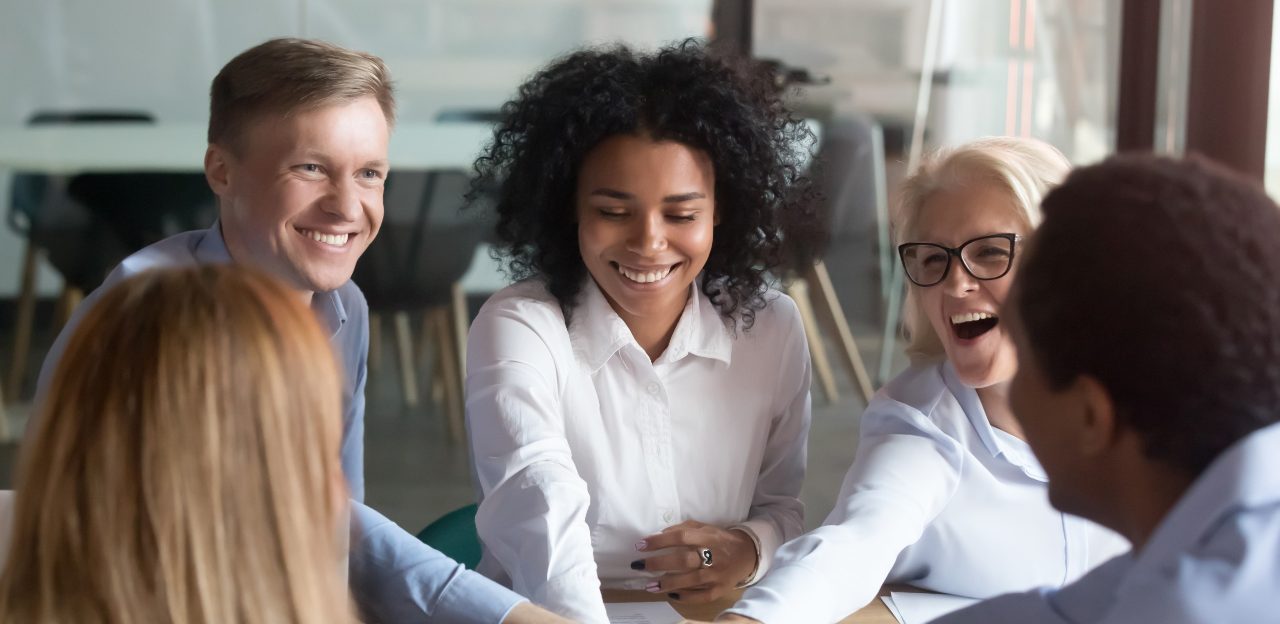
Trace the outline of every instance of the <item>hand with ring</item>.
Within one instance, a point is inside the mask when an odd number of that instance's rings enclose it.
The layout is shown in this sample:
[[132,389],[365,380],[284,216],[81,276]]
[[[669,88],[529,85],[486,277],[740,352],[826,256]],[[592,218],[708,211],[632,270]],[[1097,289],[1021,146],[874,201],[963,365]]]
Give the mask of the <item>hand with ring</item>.
[[754,541],[744,531],[737,529],[726,529],[694,521],[686,521],[645,538],[636,545],[638,551],[645,553],[664,552],[633,561],[631,565],[633,569],[664,573],[648,583],[645,590],[655,593],[665,593],[673,600],[691,603],[711,602],[727,594],[754,573],[758,558]]

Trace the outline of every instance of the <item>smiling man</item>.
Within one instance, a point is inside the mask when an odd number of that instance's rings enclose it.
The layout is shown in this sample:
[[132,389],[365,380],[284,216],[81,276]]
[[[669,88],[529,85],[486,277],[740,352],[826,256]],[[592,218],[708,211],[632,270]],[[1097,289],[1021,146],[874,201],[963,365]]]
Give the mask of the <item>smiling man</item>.
[[522,622],[551,621],[552,616],[431,549],[364,504],[363,462],[364,396],[368,342],[368,306],[362,294],[350,278],[359,257],[377,235],[383,218],[383,189],[388,170],[388,141],[394,118],[394,98],[387,68],[379,58],[320,42],[277,38],[250,49],[230,61],[213,80],[204,173],[219,202],[219,221],[207,230],[183,233],[147,247],[126,259],[83,304],[51,349],[41,372],[38,397],[42,396],[73,328],[104,291],[127,277],[152,268],[211,263],[235,263],[254,266],[275,275],[307,302],[328,332],[345,377],[342,463],[352,496],[350,581],[363,615],[373,621]]

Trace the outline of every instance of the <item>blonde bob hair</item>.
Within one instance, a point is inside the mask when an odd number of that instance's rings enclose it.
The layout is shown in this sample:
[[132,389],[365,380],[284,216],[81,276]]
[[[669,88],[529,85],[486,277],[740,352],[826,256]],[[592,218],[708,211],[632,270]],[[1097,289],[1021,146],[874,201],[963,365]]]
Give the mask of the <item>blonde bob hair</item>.
[[135,276],[110,289],[88,312],[70,339],[19,462],[10,552],[0,578],[0,621],[75,623],[170,622],[188,624],[251,622],[297,623],[348,621],[355,619],[341,572],[346,497],[339,460],[341,428],[340,377],[334,353],[309,308],[265,274],[228,265],[154,271]]
[[[1040,202],[1050,189],[1059,184],[1070,170],[1070,164],[1060,151],[1048,144],[1035,139],[1010,137],[986,137],[954,147],[941,148],[926,156],[919,166],[902,184],[900,201],[894,218],[895,244],[915,240],[920,211],[930,198],[940,191],[953,190],[976,184],[992,185],[1008,193],[1009,204],[992,208],[1012,211],[1030,233],[1041,221]],[[929,323],[919,302],[916,285],[911,285],[907,293],[903,321],[907,342],[906,351],[912,362],[935,361],[945,356],[941,341]]]

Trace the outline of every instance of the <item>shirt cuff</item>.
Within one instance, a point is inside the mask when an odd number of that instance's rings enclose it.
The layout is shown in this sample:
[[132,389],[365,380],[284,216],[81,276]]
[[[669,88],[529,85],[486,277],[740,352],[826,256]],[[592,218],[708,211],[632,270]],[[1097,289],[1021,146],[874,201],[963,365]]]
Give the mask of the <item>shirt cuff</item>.
[[771,575],[766,583],[747,589],[735,605],[724,612],[744,616],[769,624],[803,624],[820,621],[834,621],[844,616],[831,617],[827,612],[825,596],[831,595],[837,589],[829,586],[827,580],[804,566],[791,564],[782,566]]
[[530,594],[536,604],[573,621],[588,624],[608,624],[609,620],[604,605],[599,579],[592,566],[591,570],[580,570],[572,571],[549,580]]
[[752,585],[759,581],[768,571],[772,563],[774,554],[780,544],[780,537],[777,530],[771,522],[763,519],[752,519],[729,528],[740,530],[748,535],[755,545],[757,554],[757,563],[754,573],[737,587],[744,587]]
[[528,600],[527,599],[473,571],[465,570],[458,574],[446,588],[442,595],[433,615],[444,621],[464,621],[501,623],[515,606]]

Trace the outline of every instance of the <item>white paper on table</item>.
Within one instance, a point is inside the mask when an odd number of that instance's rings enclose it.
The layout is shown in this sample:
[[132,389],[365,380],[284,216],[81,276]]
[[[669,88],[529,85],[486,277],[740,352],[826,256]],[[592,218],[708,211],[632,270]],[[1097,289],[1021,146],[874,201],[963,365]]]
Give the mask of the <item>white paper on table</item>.
[[942,616],[980,601],[974,599],[944,594],[903,592],[890,592],[890,596],[883,596],[882,600],[897,620],[902,624],[924,624]]
[[889,594],[880,598],[891,613],[897,622],[901,624],[905,622],[904,618],[898,609],[893,599]]
[[607,603],[605,605],[607,615],[611,624],[676,624],[684,619],[670,604],[664,601],[647,602]]

